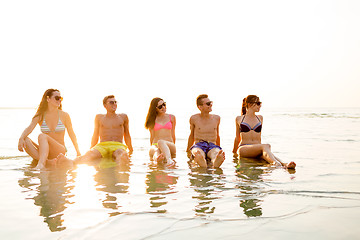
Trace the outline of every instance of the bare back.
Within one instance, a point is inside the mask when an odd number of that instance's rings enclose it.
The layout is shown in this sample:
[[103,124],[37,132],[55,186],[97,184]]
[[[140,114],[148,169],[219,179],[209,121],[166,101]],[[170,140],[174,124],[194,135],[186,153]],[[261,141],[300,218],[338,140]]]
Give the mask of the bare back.
[[217,143],[218,137],[219,132],[220,116],[211,114],[207,117],[203,118],[200,114],[194,114],[190,119],[191,130],[194,132],[194,142],[198,142],[202,140],[214,143],[215,144]]

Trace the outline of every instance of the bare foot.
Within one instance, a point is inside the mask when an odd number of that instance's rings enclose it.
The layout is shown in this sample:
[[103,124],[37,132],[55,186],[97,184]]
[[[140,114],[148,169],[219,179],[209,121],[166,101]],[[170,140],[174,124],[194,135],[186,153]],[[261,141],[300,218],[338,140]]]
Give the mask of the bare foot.
[[164,155],[163,154],[163,153],[156,155],[155,153],[154,158],[154,160],[158,163],[163,163],[165,159]]
[[115,162],[120,165],[121,164],[128,163],[130,158],[129,159],[129,155],[128,152],[125,151],[123,152],[115,158]]
[[175,161],[172,159],[170,159],[166,161],[166,165],[170,166],[174,166],[175,165]]
[[53,158],[55,159],[48,159],[46,162],[46,167],[50,167],[51,168],[56,167],[57,162],[57,158]]
[[200,152],[195,152],[194,159],[194,161],[201,167],[205,167],[206,169],[207,165],[207,162],[205,158],[204,158]]
[[42,164],[38,163],[35,168],[37,170],[41,170],[47,168]]
[[64,154],[60,153],[57,157],[57,166],[62,167],[73,167],[74,163],[71,159],[67,158]]
[[296,165],[296,163],[292,161],[293,162],[288,163],[285,167],[288,169],[295,169]]
[[220,150],[217,155],[214,161],[213,162],[213,167],[218,167],[216,168],[220,167],[223,162],[224,162],[225,158],[225,154],[223,150]]

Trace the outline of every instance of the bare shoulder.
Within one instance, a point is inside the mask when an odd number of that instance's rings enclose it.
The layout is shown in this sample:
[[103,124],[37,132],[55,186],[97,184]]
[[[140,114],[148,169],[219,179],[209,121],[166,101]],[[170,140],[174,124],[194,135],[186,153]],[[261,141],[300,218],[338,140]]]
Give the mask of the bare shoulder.
[[68,113],[62,110],[58,110],[58,112],[60,116],[64,116],[68,115]]
[[98,114],[95,116],[95,120],[97,120],[97,121],[101,119],[106,115],[102,114]]
[[220,121],[221,117],[218,115],[213,114],[213,118],[217,121]]
[[127,114],[123,113],[121,113],[117,115],[119,116],[119,117],[125,121],[128,121],[128,117]]
[[175,115],[171,114],[169,114],[171,121],[175,121],[176,119]]
[[261,121],[262,123],[263,121],[263,116],[261,115],[257,115]]
[[195,114],[190,117],[190,122],[195,121],[200,118],[200,114]]
[[237,124],[238,123],[241,121],[242,117],[243,116],[237,116],[235,120]]

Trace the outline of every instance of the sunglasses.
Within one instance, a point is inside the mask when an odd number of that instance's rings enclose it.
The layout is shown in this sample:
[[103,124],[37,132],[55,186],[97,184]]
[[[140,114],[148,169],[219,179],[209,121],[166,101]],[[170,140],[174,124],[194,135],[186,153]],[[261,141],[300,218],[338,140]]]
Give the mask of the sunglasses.
[[112,105],[117,104],[117,101],[110,101],[107,103],[110,103]]
[[252,104],[255,104],[259,106],[263,103],[261,102],[252,102]]
[[214,103],[211,101],[204,103],[205,104],[208,106],[210,106]]
[[64,99],[60,96],[56,96],[54,97],[56,101],[60,101],[58,100],[62,101]]
[[159,109],[159,110],[163,108],[164,107],[166,107],[166,103],[164,101],[164,103],[156,107]]

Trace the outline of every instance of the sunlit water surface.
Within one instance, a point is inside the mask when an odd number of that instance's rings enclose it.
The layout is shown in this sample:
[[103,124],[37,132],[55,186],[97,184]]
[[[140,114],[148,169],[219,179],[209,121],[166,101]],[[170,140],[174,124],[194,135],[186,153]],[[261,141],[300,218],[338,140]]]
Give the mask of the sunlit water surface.
[[[34,113],[34,109],[0,109],[2,132],[0,139],[0,183],[2,195],[0,202],[0,239],[132,239],[181,239],[185,238],[228,239],[238,239],[242,236],[251,239],[358,239],[360,235],[358,224],[360,209],[360,109],[290,109],[264,110],[263,143],[271,143],[273,152],[284,161],[294,161],[298,164],[295,172],[275,168],[264,163],[246,159],[233,159],[232,152],[235,128],[235,117],[240,114],[238,109],[224,109],[215,113],[221,115],[221,144],[226,153],[226,160],[220,169],[200,169],[189,164],[185,151],[189,131],[188,120],[191,114],[186,111],[173,112],[177,118],[177,165],[173,168],[157,166],[150,162],[148,155],[149,141],[147,131],[143,129],[144,117],[129,113],[130,127],[134,149],[130,165],[102,169],[94,166],[80,165],[71,171],[63,170],[35,171],[30,166],[31,159],[25,154],[17,151],[17,140]],[[82,153],[88,149],[93,128],[93,116],[71,116]],[[68,138],[69,157],[74,157],[74,149]],[[37,141],[38,128],[30,137]]]

